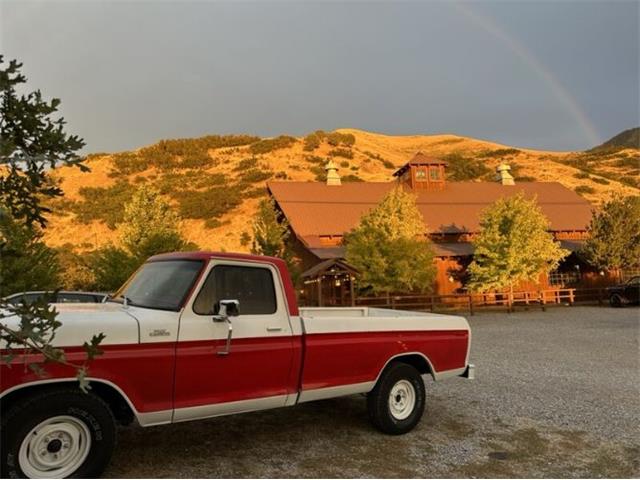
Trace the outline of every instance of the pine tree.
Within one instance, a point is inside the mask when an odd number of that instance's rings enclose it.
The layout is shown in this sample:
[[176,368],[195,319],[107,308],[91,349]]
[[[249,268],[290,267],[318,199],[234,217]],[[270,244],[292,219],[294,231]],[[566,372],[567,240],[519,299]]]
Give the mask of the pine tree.
[[389,294],[393,292],[410,291],[429,291],[432,287],[436,271],[434,263],[434,255],[431,243],[425,236],[425,223],[417,207],[414,195],[406,192],[401,188],[395,188],[384,197],[380,204],[362,217],[357,227],[345,235],[346,261],[359,271],[358,282],[361,287],[370,288],[372,292]]

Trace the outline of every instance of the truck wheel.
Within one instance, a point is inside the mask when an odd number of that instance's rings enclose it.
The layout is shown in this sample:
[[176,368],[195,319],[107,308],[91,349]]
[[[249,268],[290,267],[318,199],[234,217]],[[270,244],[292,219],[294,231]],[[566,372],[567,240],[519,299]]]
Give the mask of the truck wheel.
[[94,394],[82,392],[79,388],[61,388],[42,392],[29,397],[3,412],[1,425],[0,464],[0,478],[65,478],[70,477],[95,478],[101,475],[110,460],[115,443],[116,433],[115,420],[107,404]]
[[375,387],[368,395],[367,403],[370,420],[375,427],[384,433],[395,435],[407,433],[415,427],[423,415],[425,404],[425,389],[423,380],[420,374],[413,366],[398,362],[394,362],[384,370]]
[[611,307],[617,308],[622,307],[623,303],[621,296],[618,294],[612,294],[610,297],[609,302]]

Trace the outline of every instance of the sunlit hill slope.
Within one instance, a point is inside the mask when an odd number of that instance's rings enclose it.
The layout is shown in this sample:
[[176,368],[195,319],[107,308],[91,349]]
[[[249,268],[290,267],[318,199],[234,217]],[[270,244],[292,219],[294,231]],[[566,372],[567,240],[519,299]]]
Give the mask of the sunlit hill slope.
[[55,201],[45,239],[52,247],[68,244],[78,251],[86,251],[117,240],[116,225],[122,220],[123,206],[137,186],[146,183],[156,186],[172,203],[183,219],[181,230],[185,237],[202,248],[247,251],[252,218],[259,200],[266,195],[265,184],[269,179],[304,181],[324,181],[324,164],[329,157],[337,164],[343,181],[390,181],[394,170],[408,160],[418,151],[448,160],[448,180],[493,181],[495,167],[502,162],[508,162],[517,181],[557,181],[581,194],[596,205],[616,194],[638,195],[639,149],[626,146],[581,152],[558,152],[523,149],[455,135],[426,135],[392,136],[351,129],[343,129],[330,133],[318,132],[302,138],[283,136],[267,139],[244,135],[226,136],[210,136],[192,139],[163,140],[156,144],[130,152],[89,155],[86,162],[92,171],[84,174],[76,168],[62,168],[54,173],[66,196]]

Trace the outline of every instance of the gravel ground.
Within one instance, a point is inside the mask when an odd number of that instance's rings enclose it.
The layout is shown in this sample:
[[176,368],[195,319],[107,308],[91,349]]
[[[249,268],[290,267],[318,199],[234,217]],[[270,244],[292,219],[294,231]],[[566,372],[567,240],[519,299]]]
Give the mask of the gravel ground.
[[364,399],[359,395],[275,410],[147,429],[129,427],[121,429],[119,443],[107,476],[118,477],[577,477],[640,477],[640,369],[639,352],[640,310],[636,308],[560,307],[543,312],[485,313],[472,317],[472,360],[478,368],[475,382],[458,378],[436,383],[427,381],[427,408],[421,424],[411,433],[396,438],[380,434],[368,425]]

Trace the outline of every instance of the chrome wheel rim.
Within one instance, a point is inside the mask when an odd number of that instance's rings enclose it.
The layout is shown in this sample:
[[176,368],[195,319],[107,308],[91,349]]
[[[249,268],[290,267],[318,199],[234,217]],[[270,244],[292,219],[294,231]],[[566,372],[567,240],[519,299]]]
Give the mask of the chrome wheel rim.
[[407,380],[399,380],[392,388],[389,395],[389,407],[391,415],[398,420],[404,420],[409,417],[415,408],[416,400],[416,392],[412,383]]
[[88,426],[81,420],[71,416],[56,416],[45,420],[32,429],[22,441],[19,452],[19,464],[22,471],[28,478],[64,478],[74,473],[85,462],[91,447],[91,436]]

